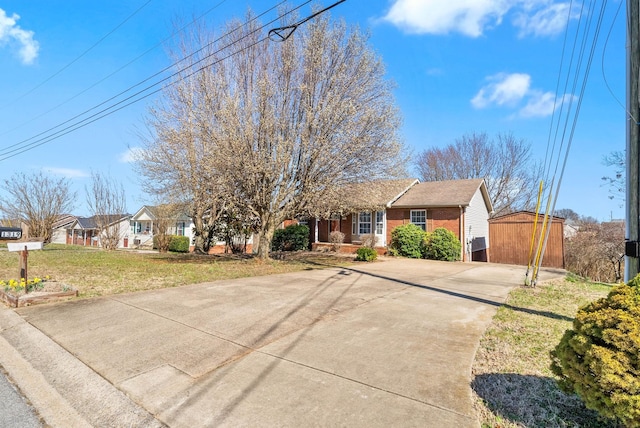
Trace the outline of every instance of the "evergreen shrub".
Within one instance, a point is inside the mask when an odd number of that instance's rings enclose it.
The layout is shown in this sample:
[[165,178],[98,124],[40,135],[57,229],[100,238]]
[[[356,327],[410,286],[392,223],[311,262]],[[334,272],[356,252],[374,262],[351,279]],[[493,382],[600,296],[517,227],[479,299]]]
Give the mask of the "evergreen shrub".
[[551,352],[552,363],[550,368],[559,377],[558,384],[567,393],[575,392],[584,402],[587,407],[597,411],[603,416],[617,420],[627,427],[635,428],[640,427],[640,276],[636,276],[631,282],[614,287],[606,298],[599,299],[581,308],[575,317],[572,330],[567,330],[557,347]]
[[271,246],[272,251],[292,251],[307,250],[309,245],[309,229],[307,225],[295,224],[282,229],[277,229],[274,233]]
[[423,242],[426,234],[421,227],[411,223],[407,224],[401,225],[394,228],[391,233],[390,254],[413,258],[421,258],[423,254]]
[[377,254],[376,250],[370,247],[360,247],[356,252],[356,256],[355,260],[358,261],[367,261],[365,262],[373,261],[377,259]]
[[189,245],[190,247],[189,237],[183,236],[172,235],[169,244],[169,251],[185,253],[189,252]]
[[442,228],[437,228],[432,232],[425,235],[423,246],[423,256],[427,259],[449,261],[453,261],[460,260],[461,244],[455,234],[449,230],[441,227]]

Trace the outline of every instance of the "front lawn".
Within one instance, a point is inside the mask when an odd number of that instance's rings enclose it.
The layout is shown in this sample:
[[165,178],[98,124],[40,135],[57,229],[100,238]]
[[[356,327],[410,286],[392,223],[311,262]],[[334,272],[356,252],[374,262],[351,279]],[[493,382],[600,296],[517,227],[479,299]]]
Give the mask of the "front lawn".
[[[264,262],[249,256],[223,255],[214,255],[141,253],[129,251],[106,251],[78,246],[71,246],[48,244],[43,251],[30,251],[28,257],[28,274],[30,278],[49,276],[53,279],[75,287],[79,290],[80,297],[90,297],[177,286],[226,279],[275,274],[327,267],[327,265],[344,265],[352,259],[325,253],[293,253],[285,255],[282,260],[272,260]],[[19,279],[19,257],[17,252],[0,251],[0,280]]]

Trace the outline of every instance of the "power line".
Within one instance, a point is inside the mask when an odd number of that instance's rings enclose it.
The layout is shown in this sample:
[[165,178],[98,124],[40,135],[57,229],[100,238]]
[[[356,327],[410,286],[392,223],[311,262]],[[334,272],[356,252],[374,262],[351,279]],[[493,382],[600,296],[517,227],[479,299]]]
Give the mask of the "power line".
[[114,28],[102,37],[95,43],[70,62],[68,63],[53,74],[26,92],[2,107],[0,107],[0,111],[1,111],[18,101],[26,97],[61,73],[83,57],[97,46],[115,32],[140,11],[149,4],[153,0],[147,0],[144,4],[137,9]]
[[[553,219],[553,215],[558,197],[576,129],[580,111],[585,94],[589,76],[608,0],[604,0],[601,4],[600,10],[592,35],[591,31],[593,15],[591,12],[586,21],[576,67],[574,71],[572,93],[580,86],[575,109],[572,113],[573,99],[571,100],[564,123],[560,148],[558,152],[558,156],[554,173],[554,181],[560,165],[560,160],[563,159],[557,183],[549,189],[547,208],[545,215],[545,224],[549,218],[549,224],[544,231],[544,236],[541,235],[538,247],[539,258],[534,269],[532,284],[536,284],[538,272],[543,260]],[[592,43],[586,57],[586,64],[583,69],[583,63],[589,39]],[[595,11],[595,5],[593,0],[588,11]],[[561,152],[566,139],[566,147],[563,158]],[[567,77],[572,72],[569,70]]]
[[[167,71],[197,54],[226,36],[232,34],[244,26],[256,20],[286,2],[288,0],[282,0],[281,2],[263,12],[242,25],[210,42],[206,45],[137,83],[98,104],[68,119],[33,136],[8,146],[0,150],[0,161],[24,152],[24,147],[36,147],[43,144],[37,144],[69,128],[77,125],[129,100],[134,97],[170,79],[176,75],[216,54],[220,51],[230,46],[230,44],[209,55],[148,86],[132,95],[101,110],[97,113],[92,115],[48,136],[38,139],[37,138],[50,133],[55,130],[64,126],[126,94],[136,88]],[[277,21],[277,20],[311,2],[313,0],[307,0],[306,2],[277,18],[260,27],[257,31]],[[35,139],[37,140],[28,144],[24,144]],[[67,135],[66,131],[60,135]],[[12,153],[16,153],[14,155],[6,156]],[[159,91],[154,91],[151,95]]]
[[[5,135],[26,125],[52,112],[102,83],[157,48],[178,34],[184,31],[188,27],[194,24],[227,1],[225,0],[221,0],[221,1],[179,29],[175,31],[170,35],[117,69],[78,93],[44,112],[23,122],[15,127],[1,133],[0,136]],[[14,101],[17,101],[19,98]]]
[[[188,66],[181,69],[167,77],[117,102],[94,114],[40,139],[12,150],[0,152],[0,162],[45,144],[103,118],[163,90],[162,87],[144,95],[144,92],[180,74],[186,70],[220,52],[231,47],[250,35],[261,30],[311,2],[309,0],[286,12],[239,39],[223,47]],[[235,55],[268,39],[268,35],[252,44],[230,54],[211,63],[207,64],[184,76],[180,76],[177,80],[168,84],[170,86],[188,78],[201,71]],[[30,140],[70,122],[128,91],[129,89],[92,108],[61,124],[35,136],[14,145],[12,147]],[[206,47],[225,36],[221,37],[177,62],[175,64],[179,63],[201,51]],[[225,35],[229,35],[271,10],[272,8]],[[142,83],[151,79],[147,78]],[[141,85],[137,84],[131,88]]]

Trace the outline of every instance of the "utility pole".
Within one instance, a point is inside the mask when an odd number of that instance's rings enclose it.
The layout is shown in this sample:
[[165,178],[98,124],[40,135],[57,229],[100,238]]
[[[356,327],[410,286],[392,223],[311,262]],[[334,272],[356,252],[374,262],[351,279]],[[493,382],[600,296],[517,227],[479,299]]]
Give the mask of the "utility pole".
[[640,0],[627,0],[627,9],[627,89],[626,166],[627,172],[626,219],[625,268],[625,282],[632,279],[640,272],[640,200],[639,196],[640,190],[639,180],[640,174],[640,131],[638,121],[640,117],[639,89],[640,67],[640,43],[638,27],[640,23]]

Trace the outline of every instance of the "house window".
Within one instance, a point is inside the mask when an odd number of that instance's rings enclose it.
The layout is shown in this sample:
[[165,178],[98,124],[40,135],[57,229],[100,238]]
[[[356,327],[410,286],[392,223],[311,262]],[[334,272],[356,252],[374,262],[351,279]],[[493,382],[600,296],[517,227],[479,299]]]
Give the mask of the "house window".
[[411,210],[410,217],[410,222],[420,227],[424,230],[426,231],[426,210]]
[[180,236],[184,236],[185,227],[185,223],[183,222],[178,222],[176,225],[176,235]]
[[354,213],[352,215],[352,235],[357,235],[357,230],[358,232],[357,225],[357,215],[358,214]]
[[375,234],[380,235],[384,234],[383,233],[384,223],[384,212],[382,211],[377,211],[376,213]]
[[359,215],[359,223],[358,234],[362,235],[365,234],[370,234],[371,232],[371,213],[369,212],[361,212]]

